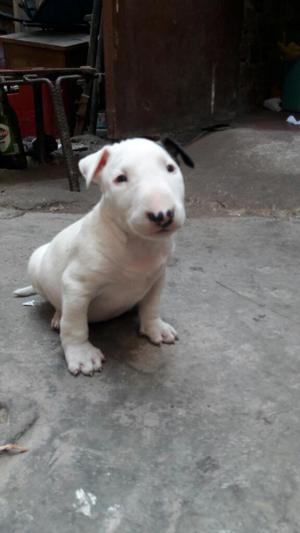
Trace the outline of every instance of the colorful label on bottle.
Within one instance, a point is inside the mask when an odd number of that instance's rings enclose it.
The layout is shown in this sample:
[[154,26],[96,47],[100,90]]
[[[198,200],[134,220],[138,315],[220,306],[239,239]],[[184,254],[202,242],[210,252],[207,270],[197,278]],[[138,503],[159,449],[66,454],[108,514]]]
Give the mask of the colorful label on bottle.
[[8,126],[2,123],[1,125],[0,123],[0,152],[3,153],[7,152],[8,149],[11,143],[11,137],[10,130]]
[[19,150],[17,145],[12,137],[11,132],[9,126],[3,123],[0,123],[0,153],[10,155],[18,154]]

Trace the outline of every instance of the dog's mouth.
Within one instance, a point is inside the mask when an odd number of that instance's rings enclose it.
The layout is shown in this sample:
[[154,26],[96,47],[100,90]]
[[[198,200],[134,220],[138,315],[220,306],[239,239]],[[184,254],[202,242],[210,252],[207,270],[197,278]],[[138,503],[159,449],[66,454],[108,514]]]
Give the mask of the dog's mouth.
[[166,227],[162,227],[156,232],[159,233],[171,233],[169,232],[174,231],[174,228],[172,231],[172,228],[168,226]]
[[169,235],[175,233],[178,228],[178,227],[171,225],[173,226],[163,227],[160,228],[152,234],[155,236],[157,235],[160,236]]

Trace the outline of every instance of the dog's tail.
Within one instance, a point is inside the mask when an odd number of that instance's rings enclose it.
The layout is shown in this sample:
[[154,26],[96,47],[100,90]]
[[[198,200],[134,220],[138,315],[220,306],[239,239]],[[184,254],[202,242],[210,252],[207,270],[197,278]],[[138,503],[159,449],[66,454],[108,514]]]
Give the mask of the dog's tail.
[[34,286],[30,285],[25,287],[17,289],[13,292],[14,295],[18,297],[25,297],[37,294],[37,291],[32,287]]

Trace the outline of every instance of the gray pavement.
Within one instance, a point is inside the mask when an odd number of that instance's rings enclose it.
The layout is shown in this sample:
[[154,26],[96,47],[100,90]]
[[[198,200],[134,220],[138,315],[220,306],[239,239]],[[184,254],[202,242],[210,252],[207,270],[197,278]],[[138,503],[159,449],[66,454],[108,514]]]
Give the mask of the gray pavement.
[[284,115],[275,113],[262,113],[234,124],[232,128],[209,135],[193,143],[189,148],[190,155],[195,158],[197,164],[195,170],[187,173],[187,197],[189,209],[197,216],[201,213],[213,212],[218,214],[231,213],[266,215],[273,215],[300,214],[300,128],[286,124]]
[[179,330],[180,340],[175,346],[155,347],[136,335],[137,320],[134,313],[91,327],[91,338],[108,356],[103,373],[90,378],[70,376],[66,368],[58,335],[50,329],[51,307],[36,296],[33,306],[22,306],[23,300],[12,298],[12,290],[26,283],[26,262],[32,250],[85,212],[97,199],[96,187],[78,194],[69,192],[64,167],[56,162],[43,168],[32,164],[26,173],[0,170],[0,369],[0,445],[15,441],[29,450],[22,454],[0,453],[0,533],[218,533],[300,533],[300,480],[299,457],[300,427],[300,336],[299,325],[300,303],[300,185],[300,130],[286,125],[282,114],[265,114],[236,123],[234,128],[197,140],[188,148],[196,163],[195,171],[186,173],[188,221],[178,238],[176,253],[170,265],[163,303],[163,316]]
[[103,373],[90,378],[74,378],[67,371],[57,334],[50,330],[51,307],[35,297],[35,306],[24,307],[21,300],[12,298],[12,290],[26,282],[25,263],[30,251],[77,217],[71,214],[29,213],[12,219],[2,211],[0,242],[1,248],[1,314],[0,441],[17,441],[29,449],[25,454],[0,456],[0,531],[4,533],[75,533],[83,531],[90,533],[295,533],[300,530],[299,500],[300,496],[299,444],[300,436],[300,365],[299,350],[300,222],[298,218],[282,219],[251,217],[203,217],[190,219],[178,238],[178,247],[170,266],[162,314],[177,327],[181,339],[175,346],[155,347],[135,335],[136,317],[131,315],[91,328],[92,339],[108,356]]

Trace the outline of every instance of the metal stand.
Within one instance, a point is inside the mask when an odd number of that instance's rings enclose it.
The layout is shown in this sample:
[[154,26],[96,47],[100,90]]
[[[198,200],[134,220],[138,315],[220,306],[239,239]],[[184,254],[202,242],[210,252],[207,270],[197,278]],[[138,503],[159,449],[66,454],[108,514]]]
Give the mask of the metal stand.
[[49,87],[55,112],[56,123],[68,172],[69,187],[71,191],[80,191],[79,172],[76,162],[73,155],[70,134],[65,110],[62,97],[61,84],[64,80],[83,81],[88,81],[98,76],[95,69],[88,67],[82,67],[78,69],[52,69],[42,68],[22,70],[18,71],[14,70],[0,70],[0,86],[5,86],[29,84],[33,85],[36,122],[36,129],[40,161],[45,162],[47,158],[45,147],[45,137],[43,120],[42,85],[44,83]]
[[39,162],[43,163],[47,161],[47,153],[45,147],[45,143],[44,120],[43,112],[42,89],[42,83],[35,83],[33,86],[34,103],[35,111],[36,133],[37,138],[38,142],[39,154]]
[[87,126],[88,133],[95,135],[96,131],[99,90],[99,86],[104,75],[102,72],[103,28],[103,17],[102,0],[94,0],[93,5],[93,10],[91,15],[89,48],[87,58],[87,65],[96,69],[98,76],[85,82],[83,90],[79,103],[74,134],[77,135],[81,135]]

